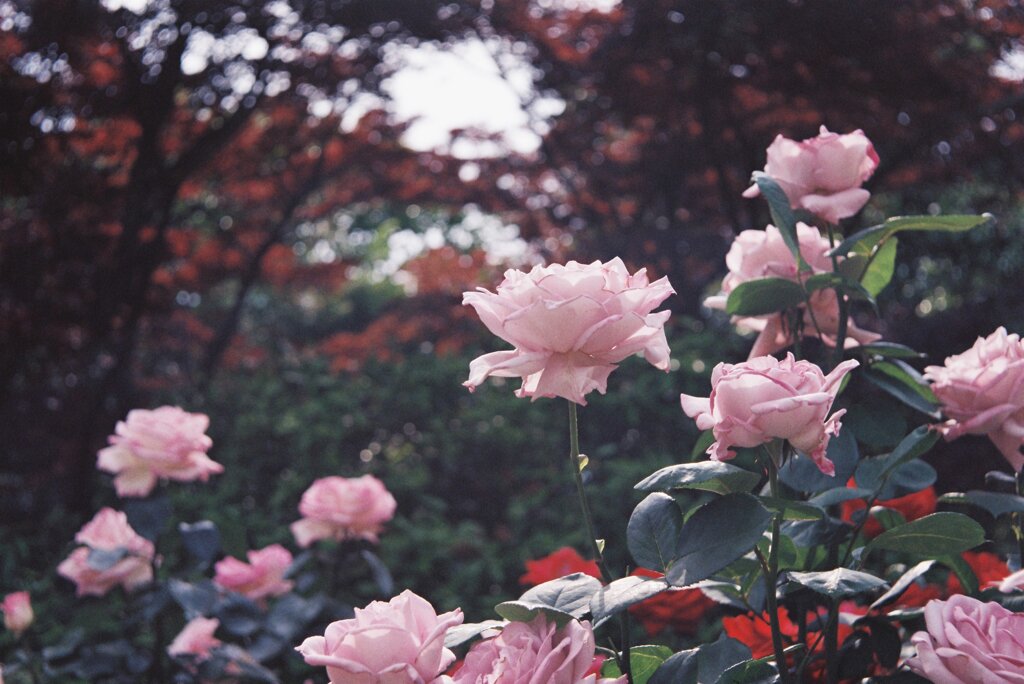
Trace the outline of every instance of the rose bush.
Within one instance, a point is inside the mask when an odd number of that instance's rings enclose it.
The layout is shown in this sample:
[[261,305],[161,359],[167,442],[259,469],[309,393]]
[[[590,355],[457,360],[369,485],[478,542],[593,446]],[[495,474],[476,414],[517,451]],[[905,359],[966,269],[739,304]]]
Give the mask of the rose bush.
[[206,481],[211,474],[222,473],[223,467],[209,458],[207,454],[213,442],[205,433],[210,421],[205,414],[187,412],[178,407],[163,406],[153,410],[137,409],[130,411],[125,421],[118,421],[114,434],[109,437],[110,446],[99,452],[97,464],[100,469],[115,474],[114,485],[120,497],[139,497],[149,495],[160,478],[186,482],[197,480]]
[[1024,453],[1020,450],[1024,442],[1024,343],[1017,334],[1009,334],[1001,327],[985,338],[979,338],[971,349],[946,359],[943,366],[927,366],[924,375],[932,384],[932,389],[942,404],[944,413],[950,418],[941,428],[946,440],[953,440],[965,434],[987,435],[1014,469],[1019,472],[1024,468]]
[[115,586],[121,585],[127,592],[153,579],[153,562],[155,551],[152,542],[140,536],[129,524],[125,513],[104,507],[76,534],[75,541],[83,545],[75,550],[58,567],[58,573],[76,584],[78,596],[91,595],[102,596]]
[[406,590],[386,603],[375,600],[363,609],[355,609],[355,618],[333,622],[327,627],[325,635],[309,637],[297,649],[309,665],[325,668],[332,684],[370,684],[378,682],[393,684],[417,684],[434,681],[455,659],[455,654],[444,646],[445,634],[449,628],[462,623],[463,615],[459,609],[439,615],[427,601],[410,591]]
[[393,517],[397,503],[380,480],[370,475],[365,475],[358,478],[329,477],[316,480],[303,494],[299,506],[303,518],[290,526],[299,547],[308,547],[317,540],[330,539],[362,538],[376,543],[384,524]]
[[911,643],[917,648],[917,654],[906,662],[910,669],[937,684],[981,684],[989,682],[1024,683],[1024,614],[1014,613],[995,603],[983,602],[968,596],[956,595],[945,601],[932,601],[924,608],[926,631],[918,632],[911,637]]
[[834,475],[834,465],[825,455],[829,439],[840,432],[842,409],[828,416],[844,376],[860,364],[853,360],[844,361],[826,376],[817,365],[806,361],[798,361],[790,353],[783,361],[770,357],[759,357],[740,364],[718,364],[712,372],[710,397],[704,398],[682,394],[681,401],[683,411],[695,420],[701,430],[712,429],[716,440],[707,451],[714,460],[727,460],[736,455],[731,446],[754,447],[778,439],[788,440],[794,447],[806,453],[825,475]]
[[648,362],[662,370],[668,370],[669,350],[663,326],[670,313],[653,311],[674,292],[666,277],[650,283],[644,268],[631,276],[620,259],[615,259],[607,263],[582,264],[572,261],[564,265],[536,266],[528,273],[509,269],[494,293],[482,288],[464,294],[463,303],[473,307],[489,331],[514,345],[515,350],[487,353],[471,362],[469,379],[463,384],[472,391],[489,376],[522,378],[519,397],[562,397],[585,406],[585,395],[592,391],[605,392],[609,375],[619,362],[641,351]]
[[[818,136],[801,141],[795,141],[778,135],[768,149],[764,173],[771,177],[782,187],[792,207],[804,209],[833,224],[854,215],[870,200],[870,193],[860,187],[875,171],[879,163],[879,158],[870,140],[859,130],[846,134],[837,134],[822,126]],[[755,183],[743,195],[749,198],[761,195]]]

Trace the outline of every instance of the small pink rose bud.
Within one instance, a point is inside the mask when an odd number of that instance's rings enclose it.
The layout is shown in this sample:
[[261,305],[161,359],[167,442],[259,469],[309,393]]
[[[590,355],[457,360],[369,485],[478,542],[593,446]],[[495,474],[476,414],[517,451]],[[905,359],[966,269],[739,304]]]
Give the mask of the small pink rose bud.
[[807,454],[826,475],[835,475],[834,465],[825,455],[830,436],[838,435],[841,425],[839,420],[845,409],[828,415],[843,378],[848,372],[859,365],[855,360],[844,361],[826,376],[817,365],[807,361],[796,361],[791,353],[781,361],[769,356],[760,357],[738,364],[718,364],[711,375],[712,390],[709,399],[681,394],[682,409],[687,415],[696,419],[697,425],[702,430],[712,429],[716,440],[707,451],[713,460],[727,460],[736,455],[729,447],[753,447],[779,439],[786,439],[795,448]]
[[198,661],[208,659],[212,650],[223,643],[213,636],[219,625],[219,620],[213,618],[197,617],[187,623],[183,629],[174,639],[167,649],[167,653],[172,656],[192,656]]
[[6,595],[0,608],[4,615],[4,624],[6,628],[14,633],[16,637],[21,635],[34,621],[34,613],[31,605],[29,592],[21,591]]

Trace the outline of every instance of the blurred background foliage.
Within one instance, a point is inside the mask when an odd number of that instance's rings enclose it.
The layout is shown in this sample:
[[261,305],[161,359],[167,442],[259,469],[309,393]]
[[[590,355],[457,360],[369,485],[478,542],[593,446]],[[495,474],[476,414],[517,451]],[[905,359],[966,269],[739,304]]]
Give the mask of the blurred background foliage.
[[[515,594],[522,563],[570,542],[582,549],[565,457],[565,409],[557,402],[516,400],[510,383],[469,394],[460,386],[472,357],[499,347],[460,301],[463,290],[496,284],[508,263],[620,257],[671,279],[673,372],[666,376],[629,361],[582,412],[582,441],[600,529],[616,567],[625,565],[624,534],[633,484],[657,467],[688,459],[698,434],[678,410],[678,393],[703,394],[714,363],[745,358],[749,343],[699,304],[724,272],[723,257],[734,234],[769,221],[764,205],[739,197],[775,135],[811,137],[822,123],[840,132],[863,128],[883,159],[861,226],[895,214],[992,212],[998,223],[965,236],[915,235],[900,242],[898,278],[881,296],[881,320],[864,311],[862,324],[940,360],[1000,325],[1024,331],[1022,204],[1024,184],[1024,11],[1016,1],[685,1],[165,0],[0,2],[0,590],[53,588],[53,611],[72,588],[49,575],[83,521],[114,495],[94,467],[95,453],[128,409],[172,403],[211,415],[212,456],[227,469],[207,486],[177,488],[173,503],[184,520],[211,518],[221,526],[228,554],[288,538],[300,494],[317,476],[374,473],[393,491],[400,508],[378,551],[397,579],[446,609],[462,604],[471,619],[487,619],[495,601]],[[462,124],[429,145],[414,135],[421,120],[401,114],[402,77],[421,54],[458,54],[512,88],[519,117],[515,133]],[[968,489],[1001,462],[987,441],[966,439],[935,452],[941,486]]]

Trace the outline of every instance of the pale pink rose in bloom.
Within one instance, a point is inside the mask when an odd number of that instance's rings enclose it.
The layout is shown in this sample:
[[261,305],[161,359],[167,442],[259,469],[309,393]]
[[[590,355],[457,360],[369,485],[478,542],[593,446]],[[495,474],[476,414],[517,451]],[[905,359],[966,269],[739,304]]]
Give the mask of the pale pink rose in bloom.
[[370,475],[365,475],[358,478],[328,477],[316,480],[303,494],[298,509],[304,518],[292,524],[290,528],[298,545],[304,548],[321,539],[333,539],[339,541],[351,538],[362,538],[376,543],[383,524],[392,518],[397,506],[396,501],[380,480]]
[[4,617],[4,627],[19,636],[34,622],[34,614],[31,604],[29,592],[21,591],[6,595],[0,607]]
[[711,379],[712,389],[709,399],[681,394],[682,411],[695,420],[701,430],[712,429],[716,440],[707,451],[713,460],[727,460],[736,455],[729,447],[753,447],[779,439],[786,439],[795,448],[807,454],[825,475],[835,476],[834,464],[825,456],[830,437],[838,434],[845,408],[828,415],[845,375],[860,364],[854,360],[844,361],[826,376],[817,365],[804,360],[796,361],[791,353],[781,361],[769,356],[755,358],[739,364],[719,364],[714,368]]
[[912,671],[937,684],[1024,684],[1024,614],[1014,613],[996,603],[980,601],[965,595],[954,595],[945,601],[932,600],[925,606],[924,614],[927,631],[919,632],[911,636],[911,642],[917,649],[917,655],[906,662]]
[[269,597],[278,596],[291,590],[293,583],[283,578],[293,560],[292,554],[280,544],[273,544],[262,549],[247,552],[248,564],[234,557],[226,557],[216,563],[214,582],[224,588],[236,592],[254,600],[260,600]]
[[[155,551],[152,543],[139,535],[131,528],[124,513],[107,507],[102,509],[76,534],[75,541],[83,545],[76,549],[58,567],[58,573],[76,584],[78,596],[89,595],[101,596],[118,584],[128,591],[152,580],[153,574],[152,563]],[[113,553],[123,552],[124,556],[103,569],[98,569],[96,562],[106,566],[101,557],[90,564],[90,550]]]
[[965,434],[987,435],[1017,473],[1024,467],[1024,454],[1020,451],[1024,442],[1024,343],[1017,334],[1008,335],[1005,328],[1001,327],[986,338],[979,338],[971,349],[945,359],[945,366],[928,366],[923,376],[932,382],[931,388],[943,406],[943,411],[949,419],[940,429],[947,440],[953,440]]
[[213,636],[219,625],[219,620],[213,618],[197,617],[189,621],[168,647],[166,652],[171,656],[193,656],[197,661],[209,658],[211,651],[223,643]]
[[309,665],[326,667],[329,679],[334,684],[420,684],[432,682],[454,662],[455,654],[444,646],[445,635],[449,628],[462,623],[464,617],[459,609],[439,615],[428,601],[408,590],[387,602],[375,601],[363,609],[355,608],[355,618],[333,622],[328,626],[325,635],[309,637],[297,649]]
[[626,682],[625,676],[615,679],[598,679],[598,675],[590,672],[595,656],[595,641],[592,629],[588,622],[571,621],[561,628],[541,615],[529,623],[509,622],[497,636],[476,643],[469,651],[462,666],[453,676],[455,684],[597,684],[617,684]]
[[[726,256],[726,264],[729,271],[723,280],[721,294],[704,299],[704,304],[710,308],[724,310],[730,293],[738,286],[749,281],[772,277],[801,282],[813,275],[832,271],[832,263],[827,254],[831,247],[829,241],[817,228],[801,222],[797,224],[797,235],[800,252],[810,269],[799,274],[796,260],[776,227],[769,224],[764,231],[752,230],[742,231],[735,239]],[[832,347],[836,345],[839,326],[839,304],[834,290],[816,290],[810,297],[810,306],[800,305],[803,312],[803,337],[819,337],[825,344]],[[795,340],[794,331],[789,329],[782,313],[761,316],[734,316],[733,321],[737,326],[760,332],[750,353],[750,358],[772,354],[793,344]],[[858,328],[852,319],[848,319],[844,347],[849,348],[876,341],[882,337],[878,334]]]
[[[803,209],[832,223],[855,215],[870,200],[870,193],[860,187],[875,171],[879,163],[879,158],[870,140],[859,130],[843,135],[831,132],[823,125],[818,136],[798,142],[779,135],[767,149],[767,159],[764,172],[778,183],[795,209]],[[761,194],[755,183],[742,194],[751,199]]]
[[515,394],[520,397],[562,397],[585,406],[585,395],[594,390],[605,394],[609,374],[626,358],[642,352],[647,362],[667,372],[671,357],[663,327],[671,312],[653,312],[674,291],[665,277],[651,283],[644,268],[631,275],[618,257],[606,263],[582,264],[572,261],[564,265],[536,266],[527,273],[509,269],[494,293],[482,288],[464,293],[463,304],[472,306],[490,331],[516,348],[487,354],[471,361],[469,379],[463,384],[472,391],[489,376],[522,378],[522,385]]
[[108,438],[110,446],[99,451],[97,467],[101,470],[116,474],[114,485],[119,496],[147,496],[160,478],[181,481],[208,480],[209,475],[223,472],[223,466],[210,459],[206,453],[213,443],[205,433],[210,419],[204,414],[187,412],[178,407],[164,406],[153,410],[136,409],[129,412],[126,420],[117,422],[114,434]]

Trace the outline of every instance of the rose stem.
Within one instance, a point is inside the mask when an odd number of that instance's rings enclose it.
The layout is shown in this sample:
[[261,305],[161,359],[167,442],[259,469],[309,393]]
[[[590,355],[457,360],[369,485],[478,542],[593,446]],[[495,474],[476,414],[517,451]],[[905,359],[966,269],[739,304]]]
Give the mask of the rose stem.
[[[839,320],[835,343],[836,343],[831,362],[832,369],[838,366],[842,361],[844,353],[845,339],[847,333],[848,317],[847,304],[846,299],[841,287],[834,288],[837,298]],[[834,226],[830,221],[827,225],[827,230],[831,249],[835,248],[835,243]],[[834,254],[831,257],[834,272],[838,274],[838,255]]]
[[[789,684],[790,678],[781,634],[779,610],[776,593],[779,559],[781,513],[776,513],[772,520],[772,532],[769,556],[765,570],[766,598],[769,614],[772,640],[776,663],[783,684]],[[778,498],[778,470],[774,459],[769,452],[768,467],[770,491],[773,498]]]
[[[576,403],[570,400],[569,405],[570,465],[572,470],[585,525],[585,531],[593,552],[605,585],[613,581],[611,575],[608,570],[600,547],[595,534],[592,515],[586,495],[582,478],[582,470],[580,466],[580,456],[578,422]],[[620,669],[627,677],[627,681],[632,684],[632,678],[630,668],[629,640],[627,619],[624,615],[620,615],[620,627],[622,646],[622,656],[619,660]]]

